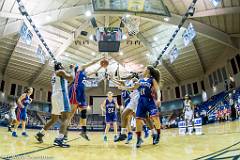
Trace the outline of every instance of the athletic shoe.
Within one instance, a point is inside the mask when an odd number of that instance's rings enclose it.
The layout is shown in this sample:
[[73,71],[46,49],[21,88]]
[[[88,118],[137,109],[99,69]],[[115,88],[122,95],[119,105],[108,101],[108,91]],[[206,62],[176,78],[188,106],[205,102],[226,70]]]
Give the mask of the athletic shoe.
[[143,143],[143,140],[140,138],[137,139],[136,148],[140,148],[142,143]]
[[107,142],[107,137],[108,136],[104,135],[104,142]]
[[133,134],[134,133],[130,132],[129,131],[127,139],[126,144],[130,144],[129,143],[132,139],[133,138]]
[[16,132],[14,132],[16,131],[12,132],[12,136],[14,137],[18,137]]
[[12,129],[11,128],[13,127],[9,126],[8,127],[8,132],[12,132]]
[[66,141],[68,140],[68,136],[66,135],[65,134],[63,140]]
[[117,142],[118,140],[118,136],[116,134],[114,137],[114,142]]
[[64,148],[68,148],[71,146],[68,144],[64,143],[63,139],[59,139],[57,137],[54,141],[54,145],[57,146]]
[[154,134],[153,137],[153,145],[154,145],[158,144],[160,139],[160,135],[158,134]]
[[22,136],[28,137],[28,134],[26,132],[22,132]]
[[80,135],[85,139],[88,141],[90,141],[89,137],[87,136],[86,132],[81,132]]
[[144,138],[148,138],[149,136],[149,128],[148,130],[147,126],[144,125],[143,127],[144,133]]
[[45,135],[39,132],[35,135],[36,140],[40,143],[43,143],[43,139],[42,139],[44,136]]
[[121,134],[117,137],[116,142],[118,141],[122,141],[126,140],[127,136],[126,134]]

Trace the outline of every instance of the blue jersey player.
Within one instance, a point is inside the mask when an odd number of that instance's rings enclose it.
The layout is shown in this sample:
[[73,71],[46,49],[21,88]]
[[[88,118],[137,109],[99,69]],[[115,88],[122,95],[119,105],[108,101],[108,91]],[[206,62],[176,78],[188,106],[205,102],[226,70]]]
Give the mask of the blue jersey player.
[[115,136],[114,137],[114,141],[116,141],[117,137],[117,109],[119,109],[119,107],[115,99],[113,99],[113,94],[112,92],[108,92],[106,100],[104,101],[101,107],[105,112],[106,113],[105,116],[106,125],[104,137],[104,141],[107,141],[107,135],[109,131],[110,127],[110,124],[113,124],[114,128],[114,132]]
[[[86,124],[87,126],[87,104],[85,92],[85,84],[87,77],[91,75],[96,73],[101,67],[98,68],[97,71],[91,72],[92,73],[88,73],[84,70],[89,67],[101,60],[103,58],[98,58],[100,59],[93,60],[93,61],[83,65],[79,66],[75,66],[75,68],[72,64],[70,68],[72,70],[72,74],[74,78],[74,80],[72,84],[70,85],[69,90],[69,94],[70,102],[72,107],[71,118],[73,117],[77,109],[79,109],[80,113],[80,125],[82,129],[82,131],[80,135],[84,138],[89,141],[90,140],[87,135],[86,133],[87,129]],[[66,132],[65,137],[67,137],[67,133]],[[74,71],[73,69],[74,67]]]
[[[159,117],[158,106],[159,108],[161,102],[160,99],[161,96],[160,93],[159,85],[158,84],[160,80],[160,72],[153,67],[151,66],[147,66],[149,67],[146,67],[143,74],[144,78],[140,79],[138,83],[137,83],[132,87],[122,87],[122,89],[126,89],[131,90],[138,89],[140,94],[140,96],[136,112],[136,126],[137,142],[136,146],[138,149],[141,145],[142,141],[141,136],[143,120],[146,118],[146,115],[148,112],[151,119],[154,123],[155,128],[153,131],[153,143],[154,145],[158,143],[159,143],[160,135],[160,130],[161,126]],[[154,92],[155,94],[152,93]]]
[[14,125],[14,131],[12,132],[12,136],[15,137],[17,137],[17,133],[16,132],[18,127],[21,121],[22,125],[22,131],[23,129],[22,135],[24,136],[28,136],[25,130],[25,127],[27,119],[27,108],[32,101],[33,100],[29,97],[31,96],[33,92],[33,88],[32,87],[28,87],[30,88],[27,88],[23,94],[18,98],[17,103],[17,113],[16,117],[17,119],[15,124]]

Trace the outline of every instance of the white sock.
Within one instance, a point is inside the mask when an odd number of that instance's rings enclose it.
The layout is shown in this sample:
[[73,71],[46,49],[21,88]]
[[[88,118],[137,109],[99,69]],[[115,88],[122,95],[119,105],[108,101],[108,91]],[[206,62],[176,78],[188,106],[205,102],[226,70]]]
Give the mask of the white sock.
[[60,133],[57,137],[57,139],[63,139],[64,138],[64,134],[62,134]]
[[157,134],[157,133],[156,129],[152,129],[151,132],[152,130],[152,135]]
[[46,131],[42,128],[40,131],[41,135],[42,133],[44,136]]
[[121,128],[121,134],[126,134],[126,128]]

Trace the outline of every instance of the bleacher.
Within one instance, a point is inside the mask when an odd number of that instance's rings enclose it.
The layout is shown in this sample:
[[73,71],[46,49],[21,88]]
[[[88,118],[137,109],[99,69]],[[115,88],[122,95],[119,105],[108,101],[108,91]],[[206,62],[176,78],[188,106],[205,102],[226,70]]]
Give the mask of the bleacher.
[[[205,102],[196,106],[195,110],[198,114],[199,116],[202,111],[206,111],[209,119],[216,119],[216,111],[218,111],[222,106],[221,101],[224,105],[224,107],[229,107],[229,92],[222,92],[218,94],[213,96]],[[28,119],[27,128],[39,128],[43,127],[50,118],[51,114],[47,112],[42,112],[29,109],[28,108],[27,114],[28,112]],[[95,114],[89,114],[87,118],[87,125],[89,130],[103,130],[105,126],[105,117],[101,115]],[[161,115],[169,118],[169,121],[175,119],[181,119],[182,112],[182,108],[177,110],[169,112],[162,112]],[[0,120],[4,120],[6,114],[9,114],[10,106],[9,104],[5,103],[3,103],[0,107]],[[79,130],[80,126],[79,125],[80,114],[75,114],[71,122],[70,129],[71,130]],[[238,88],[233,95],[233,96],[234,101],[238,101],[237,100],[240,95],[240,88]],[[56,125],[51,128],[53,129],[59,128],[59,123],[56,124]],[[118,120],[120,123],[120,116],[118,116],[119,120]],[[2,123],[5,124],[7,123]]]
[[[223,110],[225,108],[229,109],[230,108],[229,101],[229,95],[231,92],[234,101],[237,101],[239,96],[240,96],[240,88],[238,88],[234,91],[236,92],[234,94],[233,91],[223,92],[220,93],[211,97],[210,99],[205,102],[201,103],[203,104],[198,105],[198,110],[195,111],[199,113],[201,113],[204,109],[207,113],[207,115],[209,120],[214,122],[215,121],[217,117],[216,116],[216,112],[219,110]],[[223,102],[223,106],[222,104]]]

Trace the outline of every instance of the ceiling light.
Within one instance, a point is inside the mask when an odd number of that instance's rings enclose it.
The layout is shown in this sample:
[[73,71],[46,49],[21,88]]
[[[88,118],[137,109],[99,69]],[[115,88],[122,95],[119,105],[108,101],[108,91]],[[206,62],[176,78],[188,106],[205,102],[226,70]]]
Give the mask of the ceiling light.
[[92,14],[90,10],[88,10],[85,12],[85,16],[90,17]]
[[120,50],[119,55],[122,56],[123,54],[122,50],[121,52]]
[[169,17],[164,17],[164,21],[168,22],[170,19]]
[[141,68],[145,66],[143,65],[142,63],[140,66]]
[[97,54],[94,52],[92,52],[91,55],[94,56]]
[[146,56],[150,56],[149,52],[148,54],[147,52]]

